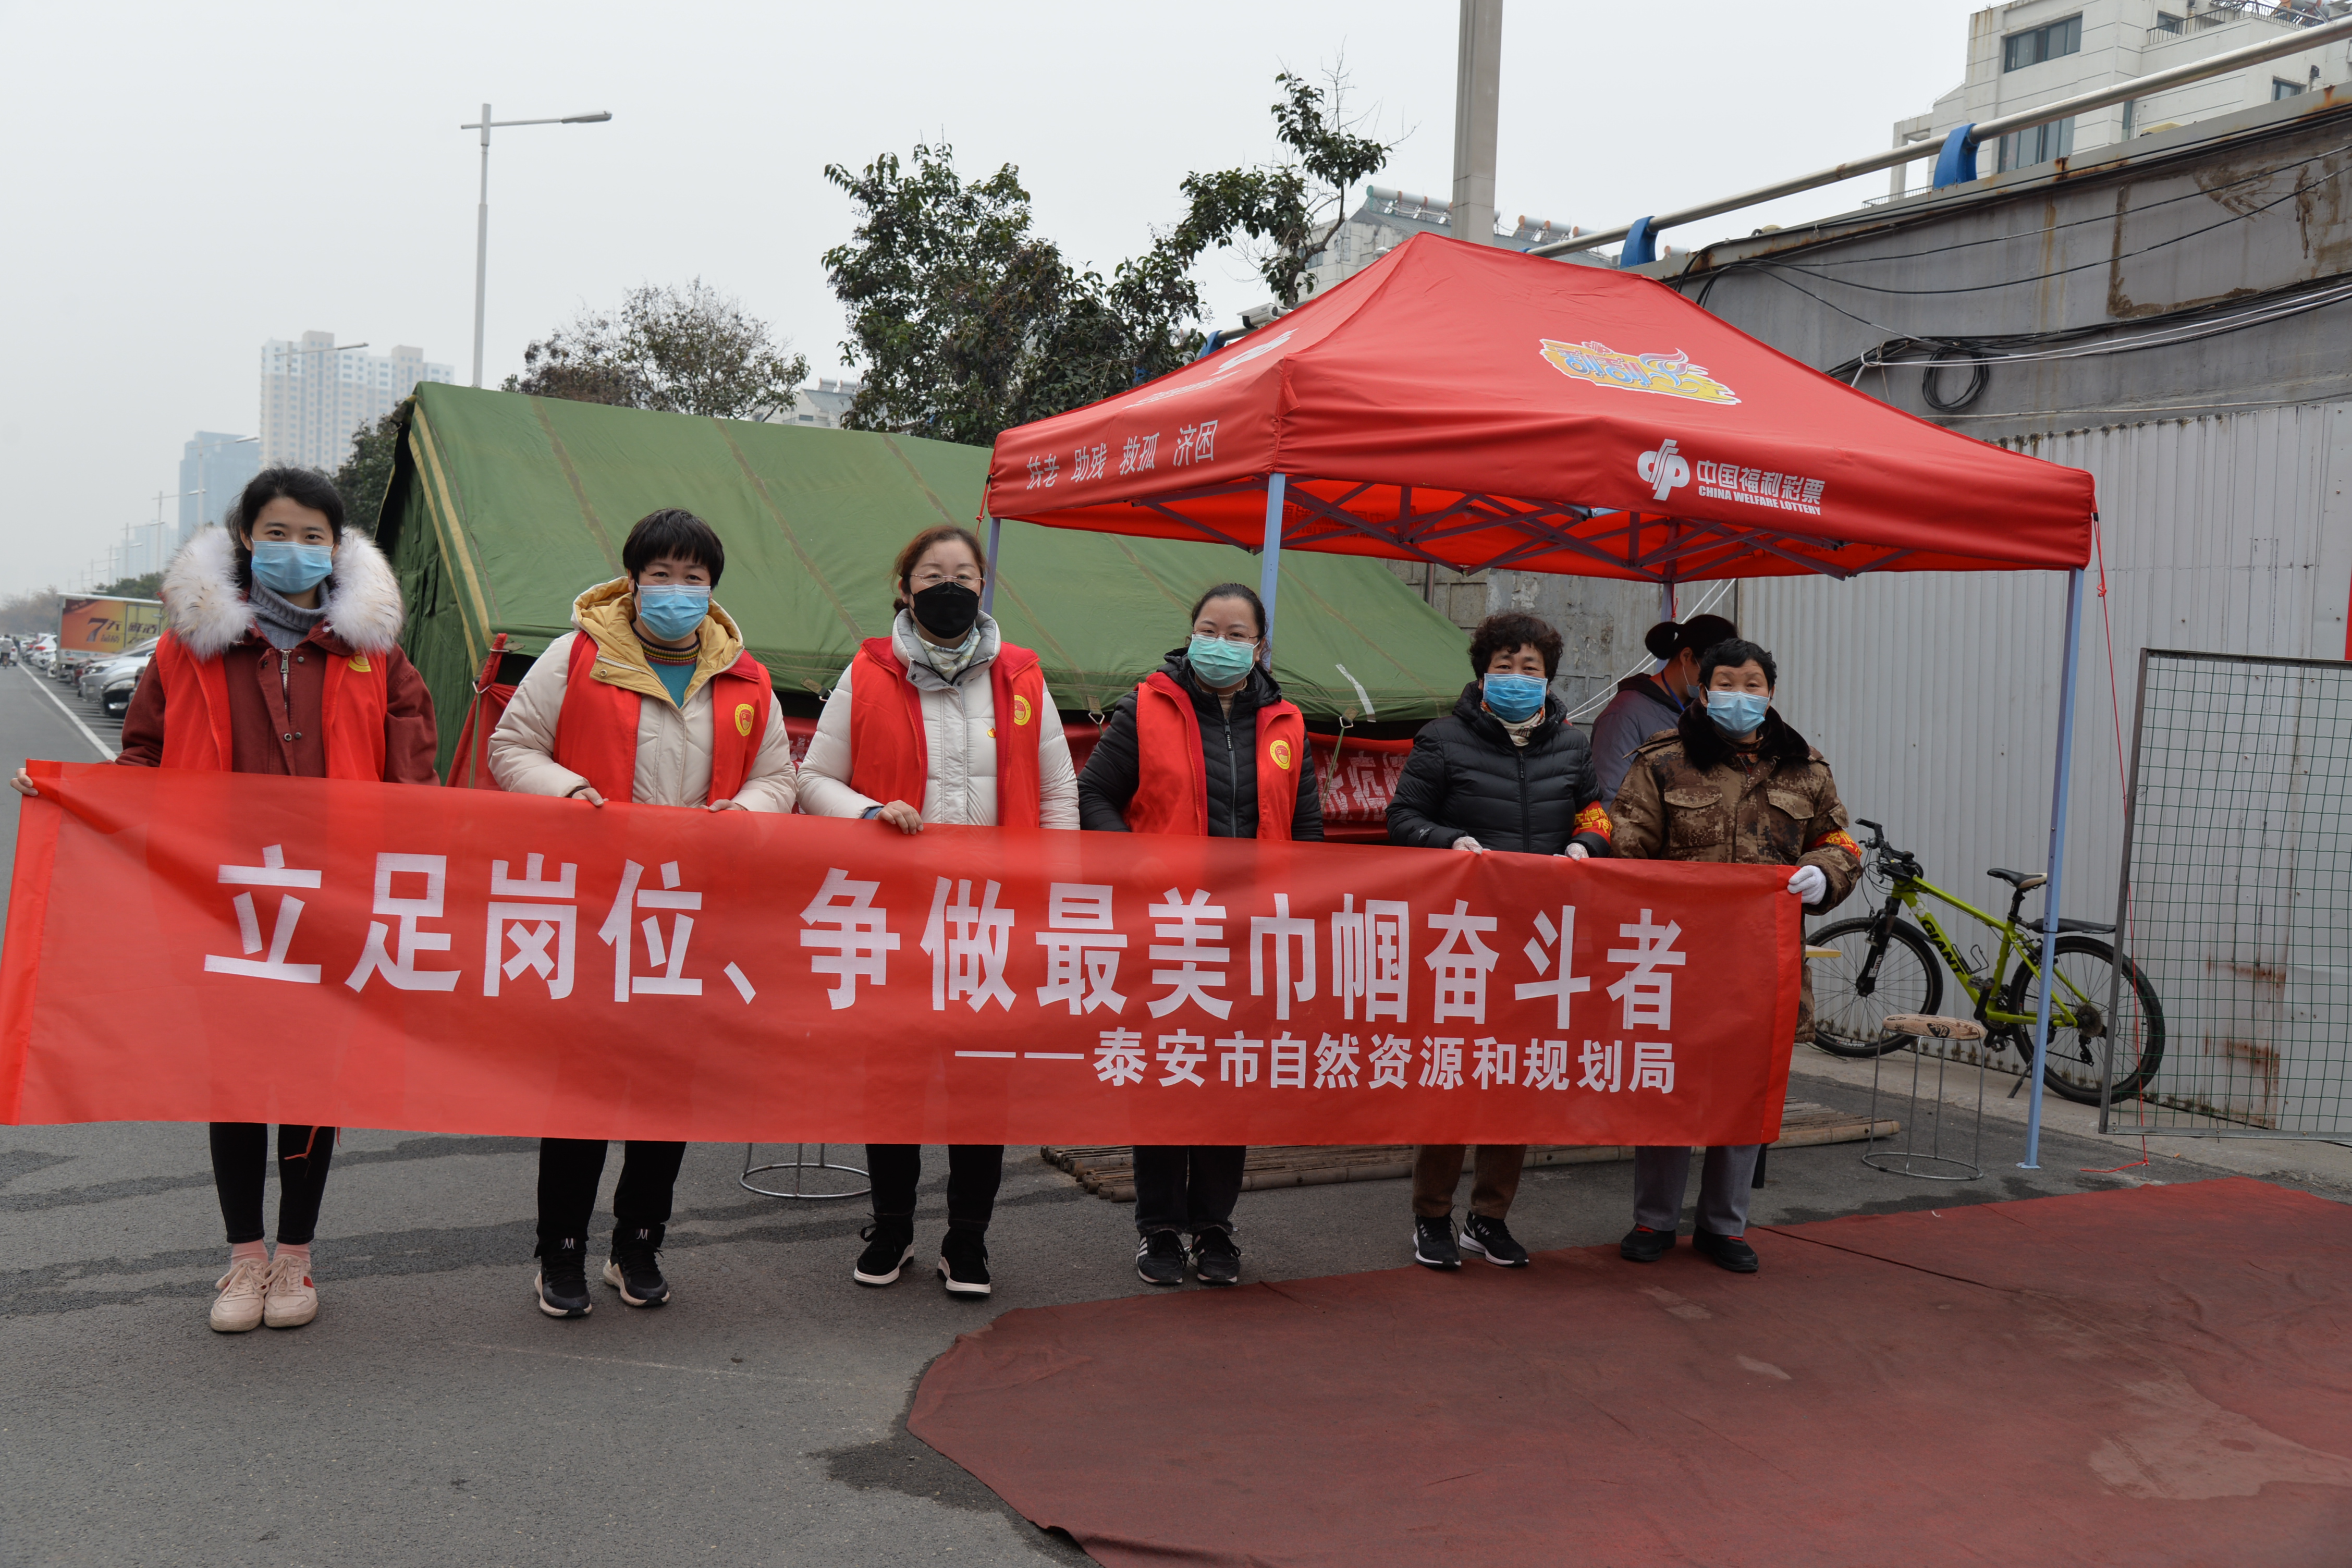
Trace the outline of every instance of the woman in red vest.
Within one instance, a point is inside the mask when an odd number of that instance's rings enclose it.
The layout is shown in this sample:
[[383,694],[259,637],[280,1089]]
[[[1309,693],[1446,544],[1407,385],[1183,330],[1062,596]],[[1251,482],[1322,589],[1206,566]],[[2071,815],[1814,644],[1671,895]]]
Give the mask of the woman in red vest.
[[[635,526],[622,548],[625,576],[588,589],[573,602],[572,631],[554,639],[524,676],[488,744],[492,773],[507,791],[576,799],[598,808],[609,800],[701,810],[793,811],[796,790],[788,739],[766,668],[747,653],[737,624],[709,597],[724,571],[724,547],[713,530],[692,512],[672,509],[650,513]],[[592,1310],[585,1268],[588,1227],[608,1147],[604,1139],[541,1138],[538,1183],[538,1308],[551,1318],[583,1318]],[[671,1293],[657,1262],[685,1143],[629,1139],[614,1202],[616,1226],[603,1278],[631,1308],[660,1307]]]
[[[1116,707],[1078,783],[1082,827],[1090,830],[1320,841],[1323,835],[1313,763],[1300,710],[1284,699],[1264,663],[1265,616],[1257,594],[1237,583],[1212,587],[1193,606],[1192,639]],[[1192,1233],[1191,1268],[1203,1285],[1237,1284],[1241,1258],[1231,1224],[1247,1152],[1241,1146],[1136,1147],[1138,1274],[1150,1284],[1181,1285],[1188,1258],[1179,1233]]]
[[[362,533],[346,527],[342,500],[331,483],[313,469],[277,467],[259,473],[243,490],[228,527],[202,529],[169,564],[162,586],[166,627],[125,712],[121,764],[435,784],[436,730],[431,696],[396,643],[404,615],[399,584],[384,557]],[[210,1313],[211,1328],[225,1332],[300,1326],[319,1310],[310,1253],[337,1130],[281,1124],[277,1140],[280,1189],[276,1256],[265,1247],[263,1200],[269,1132],[261,1123],[211,1123],[210,1152],[231,1256]],[[20,794],[37,793],[21,769],[13,782]]]
[[[899,553],[893,569],[897,613],[889,637],[866,639],[829,694],[801,772],[803,810],[809,815],[877,819],[907,834],[919,833],[926,823],[1072,829],[1077,826],[1076,782],[1066,740],[1034,651],[1003,642],[997,623],[980,607],[987,564],[979,540],[969,529],[943,524],[919,531]],[[980,1298],[992,1290],[984,1238],[1002,1177],[1003,1145],[950,1147],[948,1226],[937,1268],[946,1290]],[[913,1253],[913,1215],[920,1166],[919,1145],[867,1144],[874,1215],[852,1278],[875,1288],[894,1283]]]

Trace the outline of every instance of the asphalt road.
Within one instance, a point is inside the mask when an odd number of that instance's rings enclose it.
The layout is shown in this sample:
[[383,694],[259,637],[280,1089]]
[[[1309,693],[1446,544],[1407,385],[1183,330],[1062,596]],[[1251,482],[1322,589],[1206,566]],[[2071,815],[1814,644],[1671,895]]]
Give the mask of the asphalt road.
[[[534,1145],[528,1140],[352,1130],[335,1158],[316,1252],[321,1316],[301,1331],[215,1336],[205,1315],[226,1251],[201,1128],[179,1125],[0,1128],[0,1562],[9,1564],[534,1565],[600,1561],[814,1564],[937,1562],[1015,1564],[1087,1561],[1067,1542],[1037,1531],[904,1430],[904,1414],[921,1371],[955,1339],[1004,1310],[1148,1292],[1132,1271],[1131,1207],[1092,1198],[1025,1149],[1013,1150],[991,1246],[998,1291],[985,1305],[949,1300],[925,1274],[877,1292],[850,1281],[862,1204],[784,1203],[740,1189],[740,1148],[700,1145],[688,1152],[666,1261],[677,1296],[666,1310],[632,1313],[601,1286],[593,1316],[567,1323],[540,1316],[530,1299]],[[1988,1121],[1985,1179],[1958,1185],[1906,1180],[1864,1168],[1853,1145],[1776,1152],[1753,1216],[1759,1224],[1959,1205],[2114,1185],[2137,1178],[2086,1172],[2134,1157],[2095,1139],[2053,1131],[2039,1171],[2020,1172],[2017,1128]],[[1244,1194],[1239,1213],[1246,1280],[1411,1267],[1407,1184],[1394,1181]],[[1612,1243],[1630,1223],[1630,1166],[1613,1163],[1530,1171],[1512,1219],[1536,1249]],[[0,759],[97,755],[33,678],[0,668]],[[919,1223],[924,1268],[944,1222],[942,1152],[929,1151]],[[1824,1078],[1798,1078],[1791,1097],[1859,1109],[1867,1090]],[[1763,1236],[1758,1290],[1771,1289],[1774,1239]],[[2168,1159],[2168,1181],[2220,1173]],[[1413,1269],[1433,1293],[1453,1279]]]

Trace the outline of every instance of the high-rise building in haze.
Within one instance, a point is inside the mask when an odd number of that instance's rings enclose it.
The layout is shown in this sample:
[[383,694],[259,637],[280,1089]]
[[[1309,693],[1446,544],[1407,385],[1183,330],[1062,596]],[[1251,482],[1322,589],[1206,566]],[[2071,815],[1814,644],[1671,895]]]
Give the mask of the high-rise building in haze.
[[220,522],[260,466],[260,446],[254,438],[199,430],[184,446],[179,469],[180,490],[177,541],[183,542],[203,525]]
[[423,361],[421,347],[395,346],[389,355],[373,355],[352,350],[336,350],[331,332],[305,331],[299,342],[270,340],[261,348],[259,462],[265,467],[287,464],[334,470],[351,452],[354,430],[390,411],[419,381],[452,381],[454,367]]

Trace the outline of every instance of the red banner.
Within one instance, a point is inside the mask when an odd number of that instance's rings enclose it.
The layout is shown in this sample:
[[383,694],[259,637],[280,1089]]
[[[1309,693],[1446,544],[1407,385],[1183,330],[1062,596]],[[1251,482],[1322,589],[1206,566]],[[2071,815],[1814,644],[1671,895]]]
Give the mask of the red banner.
[[933,827],[912,838],[877,823],[563,802],[493,793],[46,763],[23,809],[0,978],[0,1121],[261,1120],[438,1131],[711,1141],[1129,1143],[1749,1143],[1777,1137],[1800,988],[1800,910],[1771,869],[1134,836]]

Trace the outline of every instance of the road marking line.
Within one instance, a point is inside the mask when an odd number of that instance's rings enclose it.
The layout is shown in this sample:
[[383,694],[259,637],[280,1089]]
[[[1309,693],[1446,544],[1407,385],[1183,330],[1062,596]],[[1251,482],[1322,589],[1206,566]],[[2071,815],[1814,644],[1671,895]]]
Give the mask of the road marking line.
[[101,755],[105,761],[111,762],[118,758],[119,751],[110,747],[89,729],[79,715],[67,706],[57,693],[49,689],[44,678],[35,673],[30,666],[17,666],[58,709],[74,727]]

